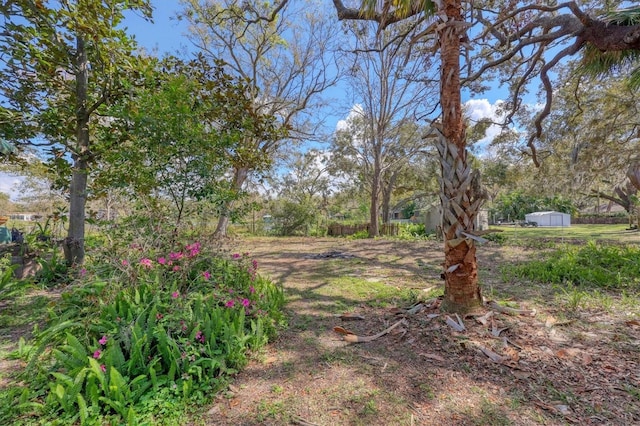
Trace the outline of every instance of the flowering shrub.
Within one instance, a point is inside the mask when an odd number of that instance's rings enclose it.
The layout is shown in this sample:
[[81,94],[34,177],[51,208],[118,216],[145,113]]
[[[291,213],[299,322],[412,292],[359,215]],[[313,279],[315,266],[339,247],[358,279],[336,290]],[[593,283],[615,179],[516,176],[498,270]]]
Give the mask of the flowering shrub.
[[[27,371],[39,371],[39,378],[46,374],[51,379],[43,408],[51,413],[60,412],[83,424],[104,422],[105,415],[127,420],[136,417],[140,402],[151,393],[167,388],[183,399],[218,388],[224,383],[226,377],[245,365],[248,351],[259,349],[273,335],[282,319],[281,308],[284,302],[282,290],[258,274],[258,264],[247,253],[234,255],[229,259],[207,255],[200,243],[195,242],[168,253],[142,253],[134,247],[127,257],[110,262],[116,268],[109,271],[111,282],[95,281],[77,286],[63,297],[54,314],[51,324],[39,334],[39,347],[32,356]],[[34,395],[42,393],[35,388]]]

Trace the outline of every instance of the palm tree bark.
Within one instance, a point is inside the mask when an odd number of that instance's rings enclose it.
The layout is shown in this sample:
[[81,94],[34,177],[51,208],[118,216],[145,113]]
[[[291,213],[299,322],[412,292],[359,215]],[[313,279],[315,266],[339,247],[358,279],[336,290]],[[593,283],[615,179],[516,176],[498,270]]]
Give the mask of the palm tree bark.
[[441,3],[440,16],[447,16],[447,21],[439,33],[440,51],[441,56],[440,97],[442,112],[442,129],[440,129],[438,148],[440,152],[441,172],[441,186],[442,226],[444,241],[445,263],[444,262],[445,293],[442,310],[454,312],[468,312],[480,306],[482,301],[478,280],[478,268],[474,240],[466,236],[473,232],[475,219],[483,198],[475,192],[474,176],[467,160],[466,138],[462,112],[460,73],[460,38],[463,34],[462,4],[460,0],[446,0]]

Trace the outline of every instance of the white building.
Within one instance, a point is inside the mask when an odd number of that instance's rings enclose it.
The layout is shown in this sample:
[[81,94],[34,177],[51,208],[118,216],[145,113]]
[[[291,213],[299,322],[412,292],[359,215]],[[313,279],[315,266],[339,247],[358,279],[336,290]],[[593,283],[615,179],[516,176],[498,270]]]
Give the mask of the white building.
[[559,212],[551,211],[546,211],[542,212],[536,212],[524,215],[527,222],[535,222],[538,226],[545,227],[571,227],[571,218],[569,214]]

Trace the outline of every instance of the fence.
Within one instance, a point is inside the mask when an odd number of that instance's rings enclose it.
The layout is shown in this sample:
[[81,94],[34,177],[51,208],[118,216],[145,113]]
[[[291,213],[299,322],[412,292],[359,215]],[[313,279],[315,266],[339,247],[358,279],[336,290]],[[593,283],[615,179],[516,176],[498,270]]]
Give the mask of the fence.
[[575,224],[629,224],[629,217],[613,216],[606,217],[590,216],[586,216],[584,217],[576,217],[572,218],[572,223]]
[[[334,223],[328,225],[328,229],[327,236],[347,236],[362,232],[369,232],[370,224],[361,224],[349,225]],[[395,236],[399,235],[400,229],[400,223],[388,223],[379,225],[379,231],[380,235],[389,236]]]

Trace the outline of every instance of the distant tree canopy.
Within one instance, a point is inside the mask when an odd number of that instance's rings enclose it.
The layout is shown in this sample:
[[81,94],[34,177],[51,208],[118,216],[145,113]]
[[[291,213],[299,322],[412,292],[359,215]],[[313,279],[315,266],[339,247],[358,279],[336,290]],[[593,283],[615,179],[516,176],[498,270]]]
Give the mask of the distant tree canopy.
[[519,190],[498,196],[490,210],[490,215],[497,220],[509,221],[518,220],[524,220],[526,214],[538,211],[555,211],[570,214],[575,214],[575,209],[570,200],[558,196],[552,197],[538,197],[525,194]]

